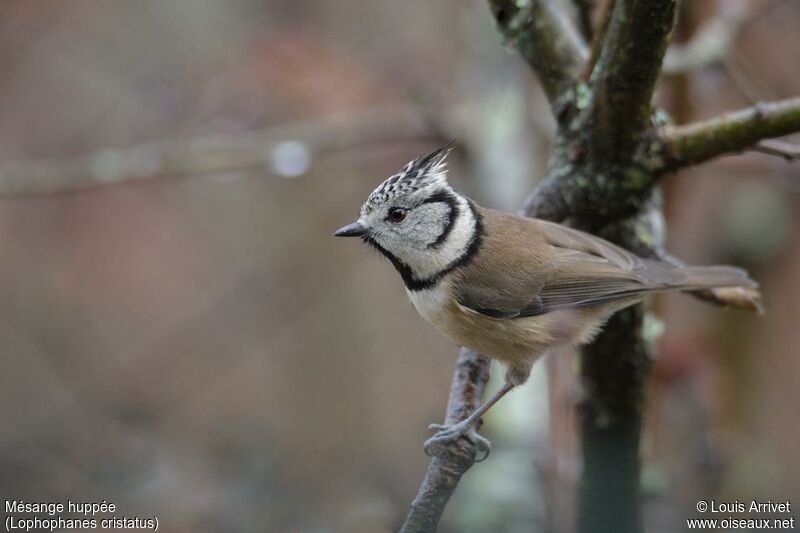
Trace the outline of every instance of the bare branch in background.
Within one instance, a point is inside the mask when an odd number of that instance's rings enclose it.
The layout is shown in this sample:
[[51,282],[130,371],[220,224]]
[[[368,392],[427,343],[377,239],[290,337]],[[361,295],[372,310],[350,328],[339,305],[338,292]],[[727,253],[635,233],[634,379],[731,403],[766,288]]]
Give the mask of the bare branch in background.
[[710,19],[698,29],[687,43],[671,45],[664,59],[663,74],[668,75],[673,75],[692,71],[722,63],[732,50],[734,41],[747,21],[752,11],[752,4],[747,0],[727,0],[718,3],[718,14]]
[[[722,62],[725,72],[741,95],[751,103],[767,100],[780,100],[780,95],[763,79],[755,65],[740,51],[733,46]],[[747,23],[752,23],[754,19],[762,16],[772,8],[781,4],[785,0],[775,0],[765,8],[751,16]]]
[[[687,43],[670,45],[665,57],[662,74],[668,76],[681,74],[721,64],[726,66],[737,54],[735,43],[738,36],[748,27],[786,0],[775,0],[756,3],[749,0],[723,0],[717,2],[718,12],[701,26]],[[755,99],[775,96],[766,95]]]
[[738,92],[750,103],[766,100],[778,100],[780,97],[758,74],[751,63],[742,53],[735,49],[724,59],[723,66],[726,74],[730,78]]
[[586,62],[581,72],[580,79],[585,82],[589,79],[599,58],[601,52],[603,48],[603,44],[615,2],[615,0],[604,0],[598,26],[591,41],[590,52],[590,57]]
[[[461,477],[475,462],[476,448],[467,438],[463,437],[450,445],[437,449],[410,509],[400,533],[431,533],[435,532],[443,511],[454,491]],[[482,394],[489,377],[489,359],[466,348],[462,348],[454,371],[444,424],[455,424],[465,419],[480,405]]]
[[664,170],[669,171],[701,163],[723,155],[739,153],[753,146],[762,140],[781,136],[800,131],[800,96],[790,99],[769,103],[760,103],[748,108],[724,114],[718,117],[688,125],[666,128],[663,135],[667,143]]
[[548,0],[530,0],[523,8],[517,7],[519,3],[513,0],[489,0],[490,7],[497,21],[499,29],[507,41],[516,47],[538,76],[553,107],[557,107],[559,99],[574,83],[584,61],[588,54],[579,34],[558,4]]
[[590,42],[593,34],[592,14],[595,6],[595,0],[573,0],[577,16],[577,26],[583,38],[586,42]]
[[0,162],[0,196],[18,196],[56,194],[151,178],[168,178],[256,170],[272,174],[297,175],[306,171],[314,157],[376,143],[401,140],[436,139],[440,141],[452,138],[441,131],[441,126],[417,108],[409,107],[375,109],[367,112],[332,117],[270,127],[261,130],[212,135],[192,139],[147,143],[125,148],[108,148],[87,155],[46,160]]
[[799,145],[777,140],[763,140],[748,150],[752,151],[780,157],[790,162],[800,160],[800,147]]

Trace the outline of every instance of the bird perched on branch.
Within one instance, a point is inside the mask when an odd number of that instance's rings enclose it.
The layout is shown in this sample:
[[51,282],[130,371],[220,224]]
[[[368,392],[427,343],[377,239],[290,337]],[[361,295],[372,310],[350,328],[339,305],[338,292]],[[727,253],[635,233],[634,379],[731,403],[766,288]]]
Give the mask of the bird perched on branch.
[[757,285],[742,269],[726,266],[683,266],[642,258],[596,236],[555,223],[517,216],[481,207],[448,185],[445,159],[450,150],[450,144],[408,163],[403,169],[380,184],[363,203],[358,220],[335,231],[335,236],[358,237],[384,255],[399,272],[411,301],[419,313],[452,341],[503,362],[507,368],[504,386],[465,420],[452,426],[431,425],[439,431],[424,444],[428,454],[433,446],[467,436],[481,450],[488,453],[490,443],[475,430],[479,418],[511,389],[527,381],[533,362],[551,348],[588,342],[614,312],[636,303],[652,292],[732,288],[748,308],[759,305]]

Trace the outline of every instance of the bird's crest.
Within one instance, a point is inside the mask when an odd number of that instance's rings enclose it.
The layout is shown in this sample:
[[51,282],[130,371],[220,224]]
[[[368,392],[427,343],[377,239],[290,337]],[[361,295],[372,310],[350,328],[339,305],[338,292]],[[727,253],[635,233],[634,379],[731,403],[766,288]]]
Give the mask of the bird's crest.
[[391,199],[402,196],[411,196],[420,191],[435,187],[447,186],[447,178],[446,157],[452,149],[455,141],[452,141],[446,145],[409,162],[400,172],[388,178],[373,191],[362,206],[362,215],[370,212],[376,207],[384,204]]

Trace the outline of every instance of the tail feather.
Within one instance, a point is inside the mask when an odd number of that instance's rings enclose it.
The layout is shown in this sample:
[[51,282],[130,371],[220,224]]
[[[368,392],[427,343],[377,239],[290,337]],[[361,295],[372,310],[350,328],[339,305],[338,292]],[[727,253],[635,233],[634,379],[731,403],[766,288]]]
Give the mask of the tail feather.
[[687,289],[704,289],[720,287],[740,287],[755,288],[759,286],[748,274],[745,270],[739,268],[728,266],[685,266],[678,269],[684,278],[680,284]]
[[761,293],[758,288],[758,283],[751,278],[745,270],[729,266],[682,266],[678,270],[684,279],[677,284],[676,289],[690,291],[695,295],[707,301],[725,306],[735,307],[764,314],[764,308],[762,302]]

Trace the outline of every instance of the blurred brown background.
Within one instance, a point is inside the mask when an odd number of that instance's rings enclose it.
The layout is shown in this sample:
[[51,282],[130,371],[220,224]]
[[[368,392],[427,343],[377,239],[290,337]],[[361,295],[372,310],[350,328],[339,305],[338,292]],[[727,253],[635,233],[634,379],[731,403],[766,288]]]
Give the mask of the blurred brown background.
[[[121,515],[158,516],[165,532],[379,532],[397,529],[428,462],[421,449],[428,424],[442,418],[456,349],[415,314],[391,266],[360,244],[332,239],[331,230],[351,220],[371,189],[413,156],[457,137],[450,181],[484,205],[514,210],[546,165],[552,122],[541,92],[522,60],[505,50],[484,2],[270,0],[135,2],[7,0],[0,5],[0,194],[0,494],[3,499],[114,501]],[[746,266],[764,286],[767,317],[715,309],[681,295],[659,299],[649,332],[660,347],[650,386],[643,481],[648,531],[681,530],[699,498],[793,500],[800,506],[800,388],[800,332],[797,309],[800,281],[800,165],[755,154],[725,159],[667,179],[665,190],[670,249],[694,264],[725,262]],[[442,531],[569,531],[577,476],[574,405],[579,396],[573,354],[559,353],[539,364],[529,384],[488,416],[485,432],[495,444],[493,456],[467,474],[444,518]],[[724,63],[663,81],[658,102],[682,122],[800,92],[800,2],[756,0]],[[687,40],[729,0],[687,2],[676,40]],[[64,182],[79,189],[59,193]]]

